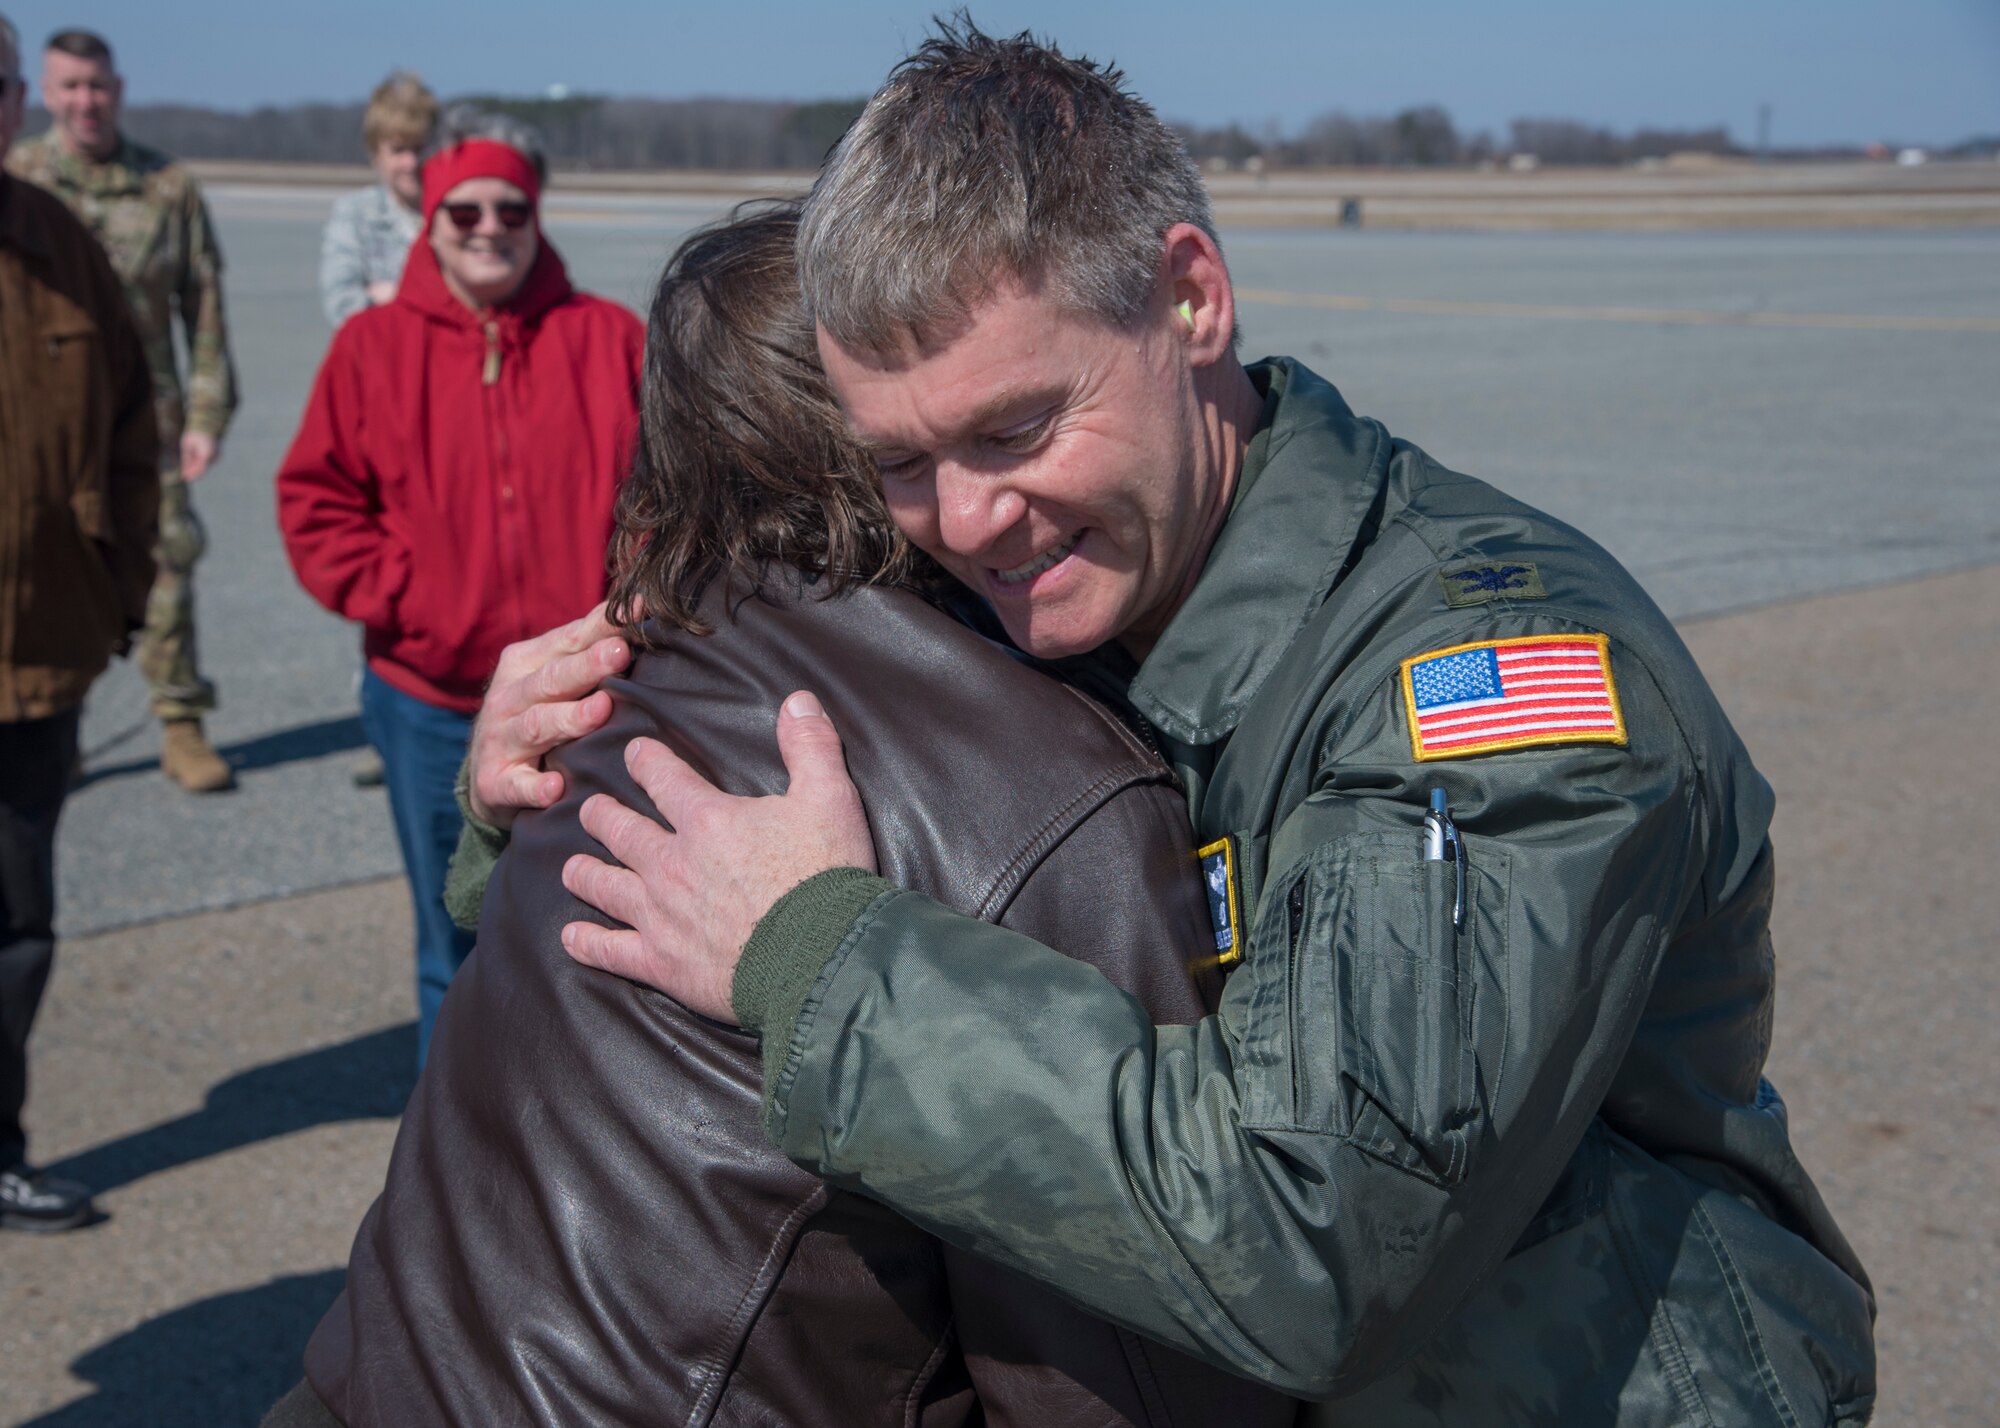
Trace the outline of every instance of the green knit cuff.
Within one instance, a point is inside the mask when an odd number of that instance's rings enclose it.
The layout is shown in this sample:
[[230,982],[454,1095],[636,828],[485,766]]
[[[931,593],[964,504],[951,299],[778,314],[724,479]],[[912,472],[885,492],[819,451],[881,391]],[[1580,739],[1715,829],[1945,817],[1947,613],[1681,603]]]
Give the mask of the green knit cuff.
[[459,841],[449,864],[443,895],[444,904],[455,925],[469,932],[477,929],[485,889],[498,860],[510,841],[510,833],[479,819],[471,809],[469,798],[469,756],[458,772],[453,791],[463,820]]
[[813,983],[863,910],[891,884],[857,867],[842,867],[823,871],[799,883],[773,905],[752,931],[732,979],[732,1003],[738,1023],[748,1031],[782,1030],[787,1041]]
[[866,908],[893,885],[859,868],[843,867],[824,871],[799,883],[765,914],[746,944],[732,981],[732,1005],[739,1025],[763,1035],[765,1104],[768,1111],[778,1076],[787,1058],[806,1002],[825,967]]

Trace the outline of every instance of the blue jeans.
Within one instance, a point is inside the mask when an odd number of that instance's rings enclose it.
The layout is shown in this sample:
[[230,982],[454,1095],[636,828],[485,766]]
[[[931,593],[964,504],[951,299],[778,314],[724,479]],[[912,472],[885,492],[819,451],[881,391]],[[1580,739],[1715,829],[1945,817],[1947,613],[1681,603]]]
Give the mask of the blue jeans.
[[446,874],[463,823],[454,795],[455,776],[467,753],[473,717],[432,705],[398,690],[370,671],[364,671],[360,695],[362,721],[367,737],[381,755],[396,831],[414,903],[418,1016],[418,1066],[421,1070],[437,1013],[452,977],[473,949],[473,935],[454,926],[442,900]]

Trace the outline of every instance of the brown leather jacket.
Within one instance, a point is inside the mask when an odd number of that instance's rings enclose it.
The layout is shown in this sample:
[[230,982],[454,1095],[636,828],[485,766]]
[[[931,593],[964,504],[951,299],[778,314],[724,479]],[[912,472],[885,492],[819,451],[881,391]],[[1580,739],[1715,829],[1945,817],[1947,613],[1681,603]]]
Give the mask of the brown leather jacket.
[[[870,588],[835,601],[744,601],[730,617],[712,594],[703,611],[720,633],[644,656],[612,688],[618,705],[609,727],[561,752],[568,792],[553,810],[522,818],[487,891],[477,948],[446,998],[426,1069],[397,1139],[386,1188],[357,1235],[344,1292],[317,1331],[306,1355],[310,1383],[344,1424],[737,1424],[938,1425],[1290,1424],[1293,1402],[1092,1319],[1019,1278],[933,1240],[878,1204],[831,1188],[783,1158],[759,1127],[761,1069],[755,1041],[639,986],[573,965],[557,943],[562,924],[587,913],[559,884],[565,858],[594,846],[576,822],[578,804],[600,790],[647,809],[622,767],[622,746],[637,734],[658,734],[723,787],[746,794],[783,788],[772,732],[777,702],[797,687],[816,690],[837,722],[870,814],[883,871],[902,884],[1095,961],[1159,1021],[1194,1020],[1220,991],[1213,975],[1182,960],[1213,940],[1183,803],[1165,766],[1097,704],[1027,667],[910,594]],[[953,1054],[949,1025],[937,1027],[937,1055]]]
[[59,714],[79,705],[92,682],[141,622],[154,570],[151,554],[160,496],[154,419],[146,357],[117,278],[89,231],[52,194],[0,173],[0,722],[18,722]]

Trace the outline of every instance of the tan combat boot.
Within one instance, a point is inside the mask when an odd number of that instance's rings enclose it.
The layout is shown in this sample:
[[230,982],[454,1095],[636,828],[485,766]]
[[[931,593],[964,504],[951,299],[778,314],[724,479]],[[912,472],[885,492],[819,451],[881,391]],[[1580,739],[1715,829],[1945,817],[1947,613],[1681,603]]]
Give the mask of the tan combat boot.
[[235,782],[232,770],[206,739],[199,719],[177,719],[164,722],[160,765],[164,774],[191,793],[206,793],[230,790]]

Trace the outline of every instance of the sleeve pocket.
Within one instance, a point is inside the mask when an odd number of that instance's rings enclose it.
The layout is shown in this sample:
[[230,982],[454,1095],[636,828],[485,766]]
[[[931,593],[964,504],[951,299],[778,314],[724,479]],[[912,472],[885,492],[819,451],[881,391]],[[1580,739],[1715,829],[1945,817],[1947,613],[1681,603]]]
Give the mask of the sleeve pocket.
[[1454,926],[1457,868],[1420,858],[1417,835],[1365,834],[1342,840],[1314,854],[1291,897],[1295,930],[1292,952],[1294,1110],[1301,1128],[1342,1135],[1370,1154],[1442,1185],[1462,1181],[1490,1129],[1489,1111],[1502,1068],[1506,1026],[1505,932],[1508,867],[1506,850],[1468,838],[1468,880],[1462,926]]

